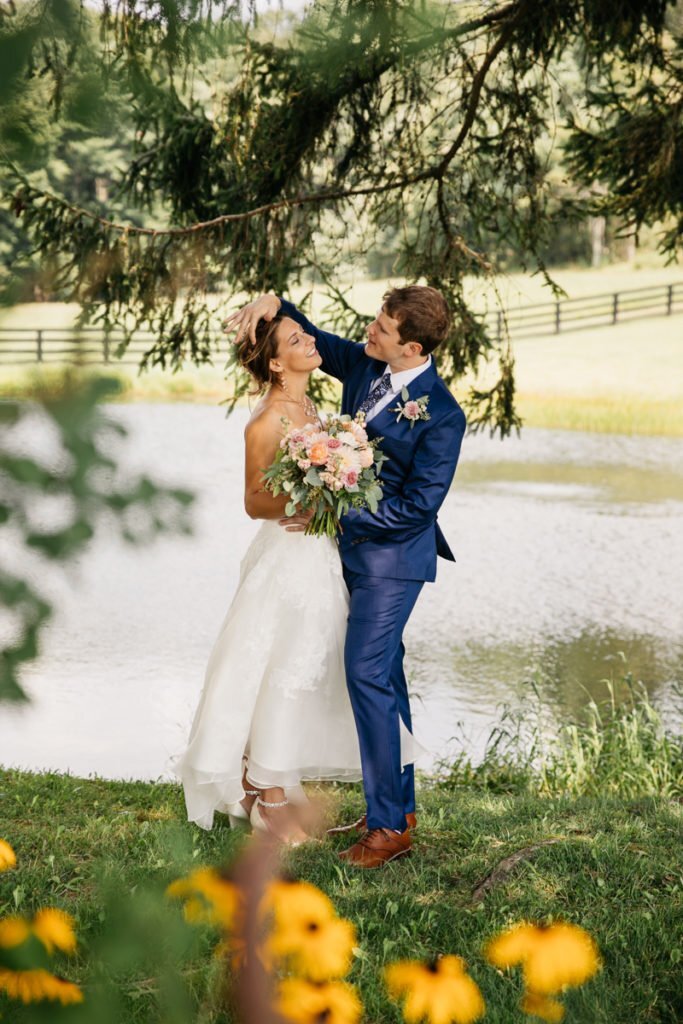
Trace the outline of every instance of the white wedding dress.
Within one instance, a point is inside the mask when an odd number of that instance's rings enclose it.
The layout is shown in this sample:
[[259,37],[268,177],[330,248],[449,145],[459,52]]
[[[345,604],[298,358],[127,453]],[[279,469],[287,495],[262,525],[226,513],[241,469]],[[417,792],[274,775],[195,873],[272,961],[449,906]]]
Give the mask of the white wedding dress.
[[[344,646],[349,599],[335,540],[285,530],[276,520],[265,520],[241,561],[239,584],[208,661],[202,693],[193,719],[186,751],[170,759],[170,767],[183,783],[188,819],[205,829],[212,829],[215,810],[226,812],[243,797],[243,758],[246,754],[249,780],[258,788],[281,786],[292,800],[305,799],[299,784],[306,780],[359,781],[362,777],[358,738],[345,680]],[[402,762],[411,762],[419,749],[401,722]]]

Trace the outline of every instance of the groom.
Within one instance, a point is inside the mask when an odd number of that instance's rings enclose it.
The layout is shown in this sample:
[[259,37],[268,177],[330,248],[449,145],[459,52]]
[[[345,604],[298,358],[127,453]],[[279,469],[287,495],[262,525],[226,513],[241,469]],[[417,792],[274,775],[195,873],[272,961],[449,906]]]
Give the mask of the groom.
[[432,354],[449,333],[449,309],[439,290],[417,285],[389,290],[368,330],[365,346],[318,329],[289,302],[272,295],[264,295],[241,310],[237,339],[253,330],[258,320],[279,315],[289,317],[313,338],[322,360],[321,369],[343,382],[341,413],[364,411],[369,438],[382,437],[381,449],[389,458],[382,468],[383,497],[376,512],[352,509],[343,518],[338,543],[351,602],[344,656],[347,682],[359,737],[367,812],[357,823],[330,831],[355,833],[358,840],[339,856],[347,863],[360,868],[374,868],[409,853],[415,820],[414,765],[402,766],[401,733],[412,732],[407,684],[403,666],[403,631],[425,581],[435,580],[437,555],[455,561],[437,522],[437,513],[453,480],[466,424],[465,415],[437,373]]

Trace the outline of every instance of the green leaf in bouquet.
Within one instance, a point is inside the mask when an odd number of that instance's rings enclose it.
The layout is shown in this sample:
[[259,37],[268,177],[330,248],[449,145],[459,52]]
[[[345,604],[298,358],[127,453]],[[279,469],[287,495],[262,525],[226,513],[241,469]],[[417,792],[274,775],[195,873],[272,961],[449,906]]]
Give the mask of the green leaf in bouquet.
[[317,487],[321,486],[321,482],[320,477],[318,471],[315,467],[311,467],[307,472],[305,478],[304,476],[304,481],[312,486]]
[[409,398],[409,392],[406,386],[403,386],[401,392],[401,396],[404,402],[408,400]]
[[290,500],[285,507],[285,516],[293,516],[296,511],[296,503]]
[[376,514],[378,507],[378,502],[376,497],[373,492],[368,492],[367,496],[367,503],[370,510],[372,514]]
[[291,492],[293,487],[292,481],[286,480],[282,482],[282,489],[287,493]]

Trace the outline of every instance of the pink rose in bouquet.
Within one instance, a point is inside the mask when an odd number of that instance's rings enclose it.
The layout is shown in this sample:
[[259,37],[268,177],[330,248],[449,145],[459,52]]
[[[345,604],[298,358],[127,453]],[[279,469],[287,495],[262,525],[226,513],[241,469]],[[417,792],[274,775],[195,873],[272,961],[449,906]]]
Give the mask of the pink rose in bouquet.
[[293,515],[299,510],[313,509],[313,515],[306,528],[305,533],[317,536],[333,536],[341,529],[340,518],[351,508],[367,508],[375,512],[383,493],[378,477],[386,457],[377,446],[381,439],[369,440],[363,425],[364,419],[360,413],[357,418],[335,415],[329,417],[323,430],[313,424],[291,429],[287,420],[283,420],[285,433],[272,465],[264,471],[264,487],[275,495],[285,493],[288,497],[286,516]]

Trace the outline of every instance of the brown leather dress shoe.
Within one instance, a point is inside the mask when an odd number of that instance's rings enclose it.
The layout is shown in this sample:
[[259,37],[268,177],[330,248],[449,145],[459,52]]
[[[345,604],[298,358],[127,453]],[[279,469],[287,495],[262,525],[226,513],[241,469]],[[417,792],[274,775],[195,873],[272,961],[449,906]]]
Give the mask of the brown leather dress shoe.
[[348,849],[341,852],[339,856],[345,863],[355,867],[364,868],[378,868],[391,861],[409,854],[412,847],[410,829],[406,829],[403,833],[398,833],[390,829],[380,828],[366,831],[358,841]]
[[[326,830],[328,835],[335,835],[355,831],[361,833],[367,830],[367,817],[365,813],[358,819],[352,823],[331,828]],[[406,813],[407,828],[411,831],[415,830],[417,826],[417,821],[415,813]]]

